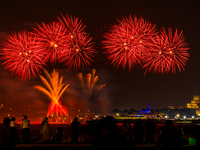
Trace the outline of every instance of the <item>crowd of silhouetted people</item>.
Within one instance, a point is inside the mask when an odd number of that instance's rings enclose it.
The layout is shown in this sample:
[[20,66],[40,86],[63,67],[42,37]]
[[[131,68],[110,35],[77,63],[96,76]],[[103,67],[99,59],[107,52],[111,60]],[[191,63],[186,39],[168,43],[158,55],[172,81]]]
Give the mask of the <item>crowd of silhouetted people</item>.
[[[189,141],[185,138],[184,133],[180,125],[180,132],[175,131],[173,121],[167,120],[162,131],[161,130],[159,138],[155,142],[155,138],[156,124],[150,119],[145,123],[138,119],[132,126],[129,120],[124,120],[123,126],[123,134],[118,132],[118,127],[113,117],[108,116],[97,122],[92,122],[89,124],[91,129],[93,138],[91,144],[93,148],[98,149],[106,148],[104,147],[115,149],[115,148],[119,149],[132,149],[135,145],[140,144],[156,144],[157,147],[166,148],[175,147],[180,148]],[[29,144],[30,142],[30,122],[27,116],[24,116],[22,121],[20,125],[20,131],[19,136],[16,129],[15,117],[10,118],[6,117],[3,120],[3,125],[0,130],[0,148],[4,150],[9,150],[13,149],[16,145],[20,143],[24,143]],[[41,143],[49,140],[53,143],[62,143],[63,131],[63,127],[58,127],[52,137],[49,137],[49,125],[48,118],[46,117],[42,120],[41,127],[42,127],[41,132],[42,137],[40,141]],[[69,143],[78,144],[79,130],[80,122],[76,116],[71,124],[71,142]],[[22,139],[19,138],[22,136]]]
[[[17,125],[15,121],[15,117],[13,117],[10,119],[9,117],[5,117],[3,120],[3,124],[1,128],[0,129],[0,150],[12,150],[16,145],[20,143],[23,144],[28,144],[31,142],[30,133],[30,121],[27,116],[23,116],[23,118],[21,124],[19,125],[20,127],[20,132],[18,136],[17,129]],[[49,124],[47,116],[46,118],[45,116],[41,124],[42,128],[40,132],[42,136],[40,142],[41,143],[46,141],[50,141],[50,143],[62,143],[63,131],[62,127],[57,127],[55,132],[52,137],[49,138]],[[71,143],[78,143],[79,128],[80,122],[79,122],[77,117],[76,116],[71,124],[72,128]],[[22,135],[22,139],[20,138]]]

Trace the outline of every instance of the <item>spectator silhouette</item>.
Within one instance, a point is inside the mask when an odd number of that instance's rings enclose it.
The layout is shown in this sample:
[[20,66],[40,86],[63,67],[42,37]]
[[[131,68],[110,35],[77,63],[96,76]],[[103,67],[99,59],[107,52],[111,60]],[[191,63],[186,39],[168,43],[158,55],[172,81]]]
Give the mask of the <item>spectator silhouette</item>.
[[10,150],[15,149],[13,148],[17,145],[18,139],[18,137],[16,129],[15,129],[11,127],[9,127],[10,123],[10,119],[7,117],[6,116],[3,120],[3,125],[0,130],[0,148],[3,150]]
[[15,119],[16,121],[15,117],[12,117],[10,123],[10,127],[12,127],[16,128],[16,126]]
[[93,142],[92,148],[95,149],[99,150],[106,149],[127,149],[125,150],[131,149],[131,145],[130,141],[126,139],[123,135],[119,134],[117,130],[118,130],[118,128],[115,122],[113,117],[110,117],[108,116],[100,120],[100,124],[102,131],[103,136],[98,139],[99,140],[94,143]]
[[55,143],[62,143],[63,130],[62,127],[57,127],[56,131],[53,136],[52,138],[52,142]]
[[21,124],[21,129],[23,136],[23,143],[30,143],[30,122],[27,118],[27,116],[24,116]]
[[181,148],[183,146],[182,141],[181,134],[178,134],[180,133],[174,131],[174,126],[172,121],[168,120],[167,120],[163,129],[163,131],[158,139],[157,144],[158,147],[167,148],[165,149],[172,148]]
[[79,122],[77,117],[76,116],[71,124],[72,128],[71,142],[72,143],[78,143],[79,128],[80,123],[81,122]]
[[131,132],[131,127],[130,120],[124,120],[123,125],[124,136],[128,139],[131,140],[132,139]]
[[156,128],[156,124],[154,122],[153,123],[151,119],[147,119],[149,120],[145,123],[146,132],[145,141],[146,144],[151,144],[155,143],[154,138],[154,133]]
[[41,124],[42,126],[42,133],[41,131],[43,138],[42,136],[42,141],[47,140],[48,140],[49,128],[49,124],[48,119],[49,118],[45,117],[42,122]]
[[134,126],[134,130],[133,128],[134,134],[133,132],[134,138],[134,143],[137,144],[142,144],[143,142],[143,131],[144,129],[143,122],[141,122],[141,119],[138,119]]

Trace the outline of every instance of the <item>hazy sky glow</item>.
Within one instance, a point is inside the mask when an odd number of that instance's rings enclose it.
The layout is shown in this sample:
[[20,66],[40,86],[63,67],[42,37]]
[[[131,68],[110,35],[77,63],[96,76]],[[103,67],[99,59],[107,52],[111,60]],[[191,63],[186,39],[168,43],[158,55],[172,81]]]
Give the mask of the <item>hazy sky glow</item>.
[[[150,101],[152,108],[162,108],[171,105],[182,105],[186,107],[186,103],[191,101],[194,95],[200,95],[200,53],[199,48],[200,32],[199,28],[200,24],[199,18],[200,12],[200,2],[198,1],[174,0],[143,0],[139,1],[127,0],[109,0],[105,1],[83,0],[85,1],[77,0],[70,1],[62,0],[42,0],[26,1],[28,0],[12,1],[8,0],[0,3],[0,42],[3,35],[14,31],[18,32],[24,30],[33,31],[31,27],[37,27],[35,23],[41,24],[41,22],[47,23],[56,20],[56,16],[67,13],[80,18],[86,27],[86,30],[94,39],[97,49],[101,54],[100,41],[103,31],[108,31],[109,25],[117,23],[116,19],[120,19],[124,16],[130,15],[140,17],[140,16],[156,25],[158,30],[162,27],[176,29],[177,27],[179,34],[181,29],[189,48],[190,57],[185,67],[185,71],[179,72],[175,74],[170,73],[162,74],[147,73],[144,77],[145,70],[138,66],[129,71],[127,66],[124,70],[120,67],[116,70],[103,56],[97,57],[91,67],[87,67],[76,72],[72,71],[67,71],[67,67],[63,67],[62,64],[49,65],[44,68],[50,72],[54,69],[58,70],[60,75],[64,77],[63,82],[65,85],[70,84],[62,98],[68,107],[70,111],[86,108],[100,110],[112,110],[114,107],[122,110],[132,108],[139,110],[148,106]],[[0,66],[0,100],[7,100],[11,107],[15,107],[17,111],[21,111],[20,106],[29,107],[35,109],[47,110],[48,104],[50,101],[47,96],[43,94],[39,91],[33,88],[34,85],[43,85],[39,77],[19,83],[9,72],[4,70],[3,66]],[[76,78],[76,74],[81,71],[85,75],[91,71],[91,69],[96,69],[96,73],[99,77],[97,85],[106,83],[106,86],[102,88],[95,98],[89,100],[81,88],[80,84]]]

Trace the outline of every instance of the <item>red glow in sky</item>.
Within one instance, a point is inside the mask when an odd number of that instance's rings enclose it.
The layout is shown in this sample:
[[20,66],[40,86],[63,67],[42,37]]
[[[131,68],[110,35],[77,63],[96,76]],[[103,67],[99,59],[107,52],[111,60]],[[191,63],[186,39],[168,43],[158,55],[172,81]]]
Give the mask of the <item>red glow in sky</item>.
[[[70,14],[81,18],[83,25],[87,25],[84,31],[90,34],[95,45],[99,47],[97,57],[92,57],[91,68],[89,65],[84,67],[84,69],[80,68],[77,72],[88,72],[95,67],[101,83],[107,83],[105,87],[101,89],[98,97],[103,100],[103,104],[108,101],[110,110],[117,108],[123,110],[133,108],[140,110],[146,107],[147,103],[152,102],[152,108],[163,108],[170,105],[177,106],[183,105],[185,108],[187,103],[191,101],[194,95],[200,95],[200,90],[198,86],[200,83],[199,75],[200,77],[200,61],[199,40],[200,32],[199,28],[200,22],[199,17],[200,11],[199,7],[200,1],[176,0],[177,1],[170,0],[162,1],[154,0],[148,1],[144,0],[136,1],[118,1],[114,0],[104,1],[85,0],[69,1],[58,0],[45,2],[47,1],[36,0],[32,2],[25,0],[19,1],[1,1],[0,12],[1,16],[0,33],[0,41],[3,46],[5,41],[2,37],[9,34],[12,31],[20,32],[25,29],[31,32],[37,27],[36,22],[43,28],[42,21],[46,26],[50,22],[58,21],[55,16],[58,16],[61,12],[65,18],[65,14]],[[145,18],[157,27],[158,31],[164,26],[168,37],[168,28],[172,28],[173,37],[176,29],[179,36],[182,30],[187,43],[190,50],[188,50],[189,56],[187,60],[180,64],[181,73],[176,65],[176,72],[171,70],[167,74],[163,68],[164,73],[158,71],[159,68],[155,69],[153,63],[150,71],[150,64],[142,69],[141,66],[134,64],[134,68],[129,71],[128,61],[123,70],[121,62],[118,68],[111,66],[112,59],[108,60],[105,55],[101,55],[104,51],[100,44],[102,40],[101,36],[105,33],[109,33],[109,29],[103,27],[113,27],[109,24],[119,24],[118,19],[121,21],[122,16],[130,15]],[[37,91],[32,89],[34,85],[42,83],[37,76],[34,80],[31,72],[31,80],[19,83],[16,81],[20,78],[15,79],[10,75],[9,68],[4,71],[5,64],[0,69],[0,88],[1,100],[8,100],[9,104],[21,108],[20,105],[29,108],[39,107],[38,109],[47,111],[49,102],[46,96]],[[54,67],[63,73],[65,79],[70,79],[70,86],[67,94],[63,96],[63,100],[67,105],[69,110],[85,102],[81,98],[82,96],[78,90],[80,85],[74,81],[75,73],[73,70],[67,71],[68,67],[62,65],[66,62],[54,64],[56,65],[42,66],[49,71]],[[76,104],[69,105],[66,97],[69,93],[72,100],[76,99]],[[98,30],[98,38],[96,38],[96,30]],[[158,59],[154,59],[155,63],[159,63]],[[0,60],[1,64],[7,60]],[[177,61],[183,60],[177,57]],[[13,62],[6,65],[16,64]],[[167,58],[168,54],[163,55]],[[17,109],[20,111],[24,110],[23,109]],[[181,66],[182,63],[184,70]],[[11,59],[15,59],[13,56]]]

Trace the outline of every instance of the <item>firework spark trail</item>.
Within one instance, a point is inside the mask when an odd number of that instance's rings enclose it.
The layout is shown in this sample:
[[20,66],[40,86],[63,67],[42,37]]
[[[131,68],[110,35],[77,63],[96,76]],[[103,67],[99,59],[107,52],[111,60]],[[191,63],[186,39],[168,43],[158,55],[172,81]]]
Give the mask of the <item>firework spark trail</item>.
[[184,71],[184,67],[188,59],[189,55],[188,50],[190,48],[186,47],[188,45],[185,41],[182,31],[181,31],[179,35],[177,29],[175,30],[174,35],[171,28],[168,29],[168,33],[166,32],[164,28],[159,32],[161,33],[156,35],[153,41],[153,47],[150,54],[145,57],[144,56],[143,63],[144,63],[143,68],[147,68],[145,72],[150,71],[161,73],[167,73],[171,71],[172,73],[176,73],[176,69],[178,68],[178,70],[180,73],[182,68]]
[[118,20],[119,24],[112,26],[110,31],[104,35],[105,40],[101,43],[103,43],[103,48],[105,48],[105,55],[106,53],[108,60],[112,62],[110,63],[112,64],[118,68],[120,64],[124,69],[127,64],[129,65],[129,70],[135,66],[133,65],[140,63],[141,59],[142,58],[144,53],[148,53],[149,47],[150,44],[151,46],[151,41],[152,37],[156,34],[155,26],[148,22],[143,19],[144,18],[137,19],[137,17],[134,17],[134,21],[130,15],[129,18],[125,17],[120,21]]
[[49,115],[53,115],[55,113],[57,114],[57,118],[59,113],[62,115],[63,115],[63,112],[68,118],[68,111],[66,105],[63,105],[60,100],[60,98],[69,85],[69,84],[65,86],[64,85],[63,83],[62,85],[63,77],[62,75],[59,80],[59,73],[54,69],[51,75],[45,70],[44,71],[45,74],[47,78],[46,80],[41,74],[40,77],[43,83],[46,87],[48,89],[46,89],[43,87],[38,85],[34,86],[37,89],[41,91],[47,95],[51,100],[52,101],[50,105],[47,113],[47,118]]
[[77,77],[80,82],[82,86],[87,92],[89,97],[91,97],[92,94],[96,95],[99,91],[99,90],[105,86],[107,84],[100,85],[102,84],[98,85],[99,86],[95,89],[94,90],[95,86],[95,85],[98,80],[98,76],[95,76],[96,70],[94,69],[92,69],[91,73],[88,73],[85,77],[85,79],[84,79],[82,74],[81,72],[77,74]]
[[82,36],[80,35],[86,34],[85,31],[84,32],[86,26],[83,26],[82,21],[82,20],[77,17],[73,17],[72,15],[67,15],[69,14],[63,15],[61,13],[61,18],[59,17],[57,17],[58,21],[62,23],[66,28],[67,32],[66,30],[68,36],[73,39],[73,38],[77,39],[75,38],[79,38]]
[[91,65],[91,62],[93,62],[94,55],[96,54],[96,50],[94,49],[93,42],[91,42],[92,38],[93,37],[89,37],[89,33],[88,35],[85,31],[84,32],[85,26],[83,26],[82,21],[75,17],[69,16],[67,13],[65,16],[61,14],[61,18],[59,17],[57,17],[58,21],[66,28],[66,35],[68,38],[68,47],[63,53],[60,60],[61,63],[64,63],[65,66],[68,66],[68,69],[72,69],[76,71],[81,68],[83,68],[86,66]]
[[51,63],[55,63],[56,60],[60,61],[59,60],[61,55],[62,56],[63,55],[63,51],[67,52],[68,44],[69,42],[65,32],[66,32],[66,30],[62,24],[58,22],[54,22],[47,24],[46,24],[42,22],[42,26],[38,25],[38,28],[33,28],[38,36],[38,38],[40,38],[42,46],[46,48],[47,54],[48,54],[46,59],[48,60],[49,59]]
[[4,60],[3,64],[5,68],[9,70],[13,76],[17,77],[20,80],[26,80],[28,77],[30,81],[31,76],[36,77],[37,74],[40,73],[40,69],[43,69],[43,65],[47,64],[44,58],[46,56],[46,52],[42,46],[40,41],[37,36],[30,33],[31,32],[21,31],[23,32],[15,33],[15,32],[8,35],[4,37],[4,43],[2,44],[1,53],[1,59]]
[[[55,111],[57,116],[58,116],[58,112],[61,114],[62,117],[64,113],[68,118],[68,112],[67,107],[64,103],[63,105],[60,101],[56,101],[58,102],[56,103],[52,101],[49,106],[49,108],[47,112],[47,117],[55,113]],[[58,107],[60,110],[58,111]]]

